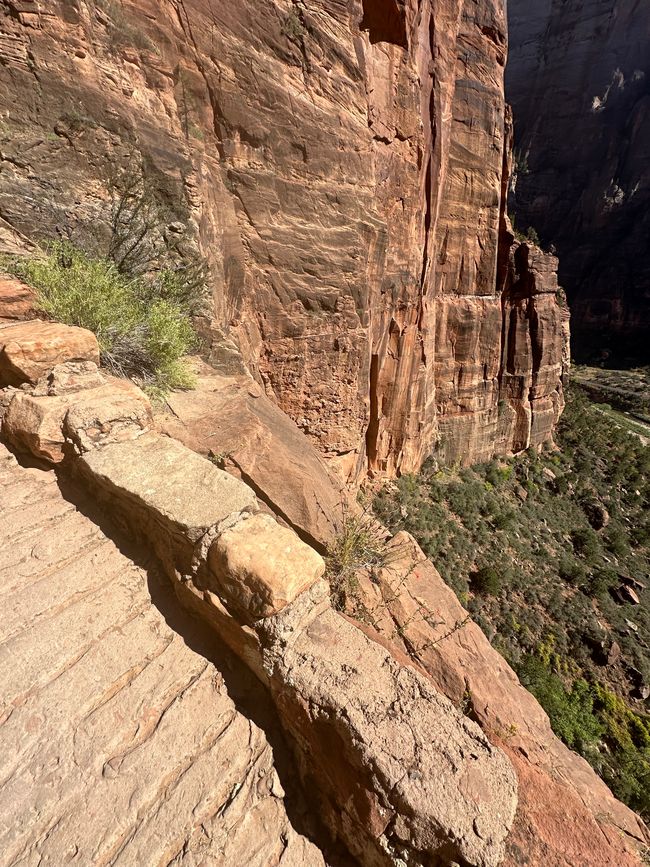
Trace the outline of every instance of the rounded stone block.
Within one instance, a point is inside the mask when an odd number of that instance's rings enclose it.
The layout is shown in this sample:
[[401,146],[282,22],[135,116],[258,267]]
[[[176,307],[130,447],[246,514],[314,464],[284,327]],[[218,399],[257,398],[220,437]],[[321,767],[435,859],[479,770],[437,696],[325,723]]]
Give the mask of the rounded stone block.
[[268,515],[258,514],[237,524],[220,535],[210,548],[208,562],[211,575],[217,582],[219,593],[248,619],[256,620],[276,614],[319,579],[325,571],[325,565],[321,556],[306,544],[292,531],[281,526]]

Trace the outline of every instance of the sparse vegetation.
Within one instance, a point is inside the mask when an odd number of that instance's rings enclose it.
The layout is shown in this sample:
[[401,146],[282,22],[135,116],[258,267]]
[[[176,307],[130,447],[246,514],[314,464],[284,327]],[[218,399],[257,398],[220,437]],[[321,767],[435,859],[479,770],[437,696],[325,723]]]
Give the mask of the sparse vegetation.
[[135,47],[142,50],[155,51],[155,46],[151,39],[137,27],[131,23],[124,9],[119,0],[95,0],[96,5],[104,12],[108,20],[108,27],[111,44],[114,48]]
[[289,40],[296,42],[300,42],[304,37],[307,31],[305,26],[302,20],[300,12],[293,6],[283,20],[281,27],[281,31]]
[[58,321],[87,328],[95,333],[100,344],[102,363],[117,375],[131,377],[146,387],[163,391],[177,387],[191,387],[192,378],[182,359],[194,345],[194,335],[188,311],[181,302],[176,281],[164,272],[151,280],[123,275],[116,264],[108,259],[91,257],[67,242],[55,242],[45,248],[42,255],[9,259],[4,266],[35,288],[40,308],[46,315]]
[[345,516],[341,531],[329,547],[326,555],[327,573],[334,605],[341,610],[345,609],[346,605],[355,594],[356,590],[357,574],[360,570],[381,568],[386,565],[388,560],[385,536],[370,512],[362,512],[358,514],[349,514]]
[[[373,505],[377,514],[393,531],[404,529],[412,533],[496,647],[507,657],[547,710],[556,733],[586,757],[620,797],[645,815],[650,815],[646,734],[650,721],[639,693],[639,683],[650,684],[650,591],[645,586],[650,568],[650,449],[591,403],[581,390],[573,386],[557,433],[558,449],[552,447],[463,469],[441,469],[432,462],[417,476],[405,476],[379,493]],[[631,577],[642,604],[636,605],[618,594],[619,587]],[[609,658],[609,650],[615,643],[620,652]]]

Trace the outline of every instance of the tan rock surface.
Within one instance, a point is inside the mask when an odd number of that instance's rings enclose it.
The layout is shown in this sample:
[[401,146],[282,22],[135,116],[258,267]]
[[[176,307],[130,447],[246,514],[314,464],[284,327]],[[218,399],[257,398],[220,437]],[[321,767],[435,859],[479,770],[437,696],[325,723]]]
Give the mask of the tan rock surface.
[[46,381],[38,384],[31,394],[20,390],[13,394],[3,418],[2,437],[20,451],[30,453],[36,457],[54,463],[59,463],[65,458],[66,442],[72,443],[82,453],[103,443],[120,442],[134,438],[154,424],[149,399],[137,386],[125,379],[101,376],[93,362],[85,362],[90,368],[79,374],[79,365],[60,364]]
[[208,565],[211,576],[216,579],[219,595],[224,596],[243,616],[245,620],[254,620],[276,614],[324,575],[325,567],[323,559],[311,548],[300,540],[294,532],[279,526],[275,519],[267,515],[255,515],[224,531],[211,545],[208,555]]
[[99,365],[99,349],[96,337],[88,330],[58,323],[35,320],[4,324],[0,323],[0,387],[4,385],[19,385],[26,382],[35,383],[45,374],[49,373],[56,364],[71,361],[91,361]]
[[265,662],[281,717],[294,738],[307,786],[318,794],[326,822],[338,831],[352,853],[365,865],[460,863],[496,867],[503,859],[505,839],[512,823],[517,802],[515,773],[501,751],[491,746],[477,725],[462,716],[425,676],[402,664],[330,607],[318,607],[308,593],[278,616],[261,622]]
[[209,461],[192,452],[176,441],[157,433],[149,432],[130,442],[110,444],[81,456],[77,464],[88,485],[130,529],[147,539],[172,575],[176,570],[182,575],[190,574],[197,552],[196,547],[202,545],[207,532],[234,523],[244,514],[258,511],[258,505],[253,491],[241,481],[218,469]]
[[204,456],[212,453],[225,469],[241,478],[254,489],[259,499],[309,543],[320,549],[335,537],[341,526],[343,493],[340,484],[328,469],[308,438],[264,393],[242,366],[241,356],[236,352],[225,362],[215,357],[212,361],[214,367],[196,360],[197,382],[195,390],[173,392],[167,396],[163,412],[157,412],[156,419],[158,428]]
[[432,677],[436,686],[458,706],[470,704],[470,712],[494,742],[499,744],[513,761],[519,780],[519,805],[505,863],[514,866],[525,862],[533,867],[557,867],[603,865],[640,865],[639,857],[623,838],[647,844],[650,840],[647,828],[635,813],[614,798],[609,789],[583,758],[568,749],[552,732],[547,715],[535,699],[520,684],[512,669],[491,645],[408,533],[400,532],[391,544],[396,552],[388,568],[381,571],[377,584],[363,580],[361,586],[372,633],[382,635],[392,646],[396,646]]
[[[24,469],[0,446],[0,509],[3,521],[0,554],[0,695],[3,703],[0,713],[0,864],[100,864],[241,865],[256,867],[325,867],[321,851],[294,830],[287,814],[271,748],[262,730],[237,710],[215,665],[190,646],[201,642],[201,628],[175,611],[165,580],[134,565],[93,523],[62,498],[53,474]],[[169,626],[160,610],[173,613],[176,632]]]

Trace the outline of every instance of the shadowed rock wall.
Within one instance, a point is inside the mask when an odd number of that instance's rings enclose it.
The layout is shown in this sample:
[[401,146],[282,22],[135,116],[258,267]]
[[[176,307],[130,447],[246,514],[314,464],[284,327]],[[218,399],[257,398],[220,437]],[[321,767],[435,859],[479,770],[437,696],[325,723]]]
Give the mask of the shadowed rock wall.
[[[469,462],[529,445],[550,434],[549,405],[561,409],[561,343],[543,345],[550,372],[536,393],[505,384],[502,360],[508,331],[498,259],[506,260],[510,241],[502,214],[510,134],[504,103],[505,18],[502,0],[321,0],[226,3],[203,0],[39,2],[35,0],[3,0],[0,46],[0,148],[0,243],[12,249],[29,239],[66,234],[85,242],[107,232],[109,180],[118,167],[143,156],[149,185],[175,210],[212,264],[215,326],[229,331],[265,392],[350,476],[414,470],[440,441],[447,459]],[[549,296],[541,317],[558,318]],[[541,401],[544,424],[535,423],[536,400]]]
[[574,351],[578,357],[605,351],[648,361],[646,333],[650,316],[650,264],[646,254],[650,222],[650,17],[647,4],[633,0],[545,0],[531,4],[528,0],[509,0],[510,47],[507,74],[507,97],[514,107],[516,146],[521,155],[515,195],[517,220],[523,229],[532,224],[545,242],[555,244],[560,256],[560,278],[571,302]]

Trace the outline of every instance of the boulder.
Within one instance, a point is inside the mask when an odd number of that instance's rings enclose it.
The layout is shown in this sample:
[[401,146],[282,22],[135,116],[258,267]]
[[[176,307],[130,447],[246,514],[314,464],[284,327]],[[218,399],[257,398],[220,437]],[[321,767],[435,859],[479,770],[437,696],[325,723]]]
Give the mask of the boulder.
[[4,274],[0,274],[0,320],[25,320],[35,315],[35,294],[32,289],[21,281]]
[[42,382],[30,393],[16,391],[3,417],[3,437],[20,451],[26,451],[38,458],[57,464],[65,458],[67,440],[81,453],[100,444],[134,438],[152,425],[152,414],[149,400],[139,388],[127,380],[100,376],[94,364],[86,363],[92,366],[85,372],[92,388],[72,392],[66,386],[72,381],[78,384],[84,377],[65,369],[66,365],[59,366],[52,385],[52,393],[42,393],[48,385]]
[[318,798],[325,823],[336,829],[360,864],[378,867],[401,864],[459,864],[493,867],[501,863],[517,802],[516,776],[502,752],[491,745],[478,726],[458,712],[424,675],[402,664],[331,607],[318,604],[320,588],[316,585],[278,615],[257,625],[265,646],[264,660],[279,713],[296,746],[300,767],[311,792]]
[[4,416],[2,429],[3,439],[19,451],[29,453],[35,457],[53,463],[60,463],[64,458],[65,437],[62,430],[64,417],[70,406],[69,400],[65,397],[38,397],[18,391],[14,395]]
[[209,531],[222,530],[235,523],[244,514],[256,512],[258,507],[254,492],[244,483],[214,466],[211,462],[189,450],[177,441],[153,432],[148,432],[134,440],[112,444],[84,453],[78,461],[80,471],[99,497],[107,501],[116,515],[120,515],[131,531],[148,538],[170,573],[191,574],[197,545]]
[[99,365],[99,347],[95,335],[86,329],[38,320],[0,324],[0,387],[4,385],[19,385],[23,383],[35,383],[58,364],[69,361],[91,361]]
[[320,555],[300,540],[293,531],[282,527],[270,516],[259,514],[240,522],[220,535],[210,548],[208,559],[209,568],[217,583],[220,595],[247,619],[257,619],[278,613],[324,574],[325,564]]
[[96,364],[90,360],[80,362],[66,362],[57,365],[48,373],[40,379],[32,391],[36,395],[59,395],[84,391],[104,385],[109,377],[102,374]]

